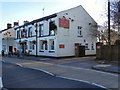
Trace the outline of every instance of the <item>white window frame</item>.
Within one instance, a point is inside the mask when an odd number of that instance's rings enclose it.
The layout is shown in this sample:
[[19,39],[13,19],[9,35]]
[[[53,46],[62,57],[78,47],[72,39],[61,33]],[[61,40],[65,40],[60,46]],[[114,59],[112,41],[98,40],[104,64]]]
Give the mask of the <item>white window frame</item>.
[[40,50],[38,51],[44,51],[44,45],[43,40],[40,40],[40,44],[39,47],[40,45]]
[[28,37],[32,37],[32,27],[29,27],[28,32]]
[[78,31],[78,36],[82,36],[82,27],[80,26],[77,27]]
[[[50,52],[51,51],[55,51],[55,43],[54,39],[50,39],[49,44],[50,42],[49,47]],[[54,46],[53,44],[54,49],[52,49],[52,44],[54,41]]]
[[40,24],[39,27],[39,36],[44,36],[44,24]]
[[92,42],[91,46],[91,50],[94,50],[94,43]]
[[29,43],[29,49],[32,50],[33,49],[32,46],[33,45],[31,40]]
[[[17,39],[20,39],[21,38],[20,31],[19,29],[17,32]],[[19,35],[18,33],[19,31]]]
[[[55,32],[55,30],[51,30],[50,31],[50,36],[55,36]],[[55,20],[51,21],[56,25],[56,24]],[[54,34],[51,34],[52,31],[54,32]],[[49,23],[50,23],[50,22],[49,21]]]
[[85,45],[85,50],[89,50],[89,44],[87,42]]

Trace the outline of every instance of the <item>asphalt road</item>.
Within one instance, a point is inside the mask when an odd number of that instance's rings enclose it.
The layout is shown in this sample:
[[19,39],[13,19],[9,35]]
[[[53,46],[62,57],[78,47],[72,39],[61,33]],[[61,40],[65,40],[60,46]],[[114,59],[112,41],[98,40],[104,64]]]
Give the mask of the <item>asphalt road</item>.
[[[2,67],[3,71],[3,76],[2,74],[3,78],[2,76],[3,80],[3,84],[4,88],[94,88],[99,89],[97,88],[101,89],[99,87],[85,83],[78,81],[71,80],[57,77],[56,76],[52,76],[48,74],[41,71],[36,70],[27,68],[25,68],[15,65],[8,63],[4,63],[2,64],[3,68]],[[102,88],[101,90],[103,90]]]

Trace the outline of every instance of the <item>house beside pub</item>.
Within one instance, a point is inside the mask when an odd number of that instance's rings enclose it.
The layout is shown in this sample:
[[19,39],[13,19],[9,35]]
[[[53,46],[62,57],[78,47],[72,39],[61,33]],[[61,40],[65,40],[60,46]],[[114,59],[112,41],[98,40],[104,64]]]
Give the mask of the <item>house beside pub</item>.
[[85,46],[85,55],[95,55],[96,53],[96,44],[97,38],[91,34],[91,33],[98,29],[94,26],[97,26],[97,24],[93,19],[86,11],[81,5],[67,10],[65,10],[51,15],[38,19],[34,20],[30,22],[26,22],[25,24],[15,28],[15,44],[16,42],[15,48],[18,50],[22,49],[22,52],[30,55],[45,56],[61,57],[70,56],[75,56],[75,46],[76,44],[80,46]]
[[2,39],[1,37],[2,41],[2,49],[4,52],[4,54],[8,54],[9,52],[14,53],[12,52],[16,52],[15,44],[16,46],[15,42],[14,37],[15,39],[15,33],[14,29],[17,25],[18,27],[18,22],[14,22],[14,26],[12,28],[12,24],[8,23],[7,25],[7,29],[2,30]]

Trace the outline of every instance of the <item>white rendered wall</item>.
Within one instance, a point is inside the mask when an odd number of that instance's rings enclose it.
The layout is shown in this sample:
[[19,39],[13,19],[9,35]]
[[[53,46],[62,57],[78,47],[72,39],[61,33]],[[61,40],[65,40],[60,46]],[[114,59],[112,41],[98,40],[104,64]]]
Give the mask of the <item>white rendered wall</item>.
[[[67,17],[65,18],[70,20],[70,27],[71,28],[67,29],[60,27],[58,27],[57,34],[58,32],[57,39],[58,40],[57,47],[58,51],[57,55],[60,56],[73,56],[75,55],[74,44],[77,43],[82,43],[84,46],[87,42],[89,46],[89,48],[90,50],[86,50],[85,53],[87,55],[97,54],[96,53],[96,37],[92,37],[90,34],[92,30],[91,29],[89,23],[93,24],[97,24],[95,22],[88,14],[81,6],[78,7],[64,11],[57,14],[58,18],[62,18],[63,16]],[[78,29],[77,28],[78,26],[82,26],[82,31],[83,37],[77,37],[78,33]],[[91,50],[91,44],[93,41],[94,45],[94,50]],[[59,48],[60,43],[61,44],[64,44],[65,46],[65,48]],[[71,22],[71,20],[69,18],[73,19],[75,21]],[[65,14],[68,13],[68,15]],[[86,42],[83,41],[85,40]]]

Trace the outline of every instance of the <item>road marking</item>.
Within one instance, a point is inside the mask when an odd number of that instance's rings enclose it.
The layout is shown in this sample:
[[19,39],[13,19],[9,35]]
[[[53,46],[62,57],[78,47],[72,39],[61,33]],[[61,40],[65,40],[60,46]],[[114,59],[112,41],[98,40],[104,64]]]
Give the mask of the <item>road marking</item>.
[[99,72],[100,73],[112,75],[118,77],[118,75],[106,72],[99,71],[90,69],[82,68],[75,67],[62,65],[55,65],[57,66],[70,68],[77,69],[87,70],[90,71]]
[[107,88],[101,85],[94,83],[92,83],[88,81],[78,79],[70,78],[62,76],[54,76],[56,75],[45,70],[41,69],[28,67],[23,67],[26,68],[33,69],[41,71],[50,75],[53,76],[66,79],[71,80],[82,82],[94,85],[102,88],[107,89]]
[[62,76],[55,76],[57,77],[67,79],[71,80],[78,81],[90,84],[103,88],[108,90],[108,88],[104,86],[94,83],[92,83],[88,81],[78,79],[70,78]]
[[2,78],[0,76],[0,88],[2,88],[3,87]]
[[22,67],[24,66],[18,63],[16,63],[18,66]]
[[35,68],[29,67],[23,67],[26,68],[33,69],[41,71],[48,74],[52,76],[53,76],[55,75],[51,73],[42,69]]
[[55,65],[51,63],[50,63],[38,62],[34,62],[30,63],[20,63],[24,65],[32,64],[36,64],[40,63],[50,65]]

